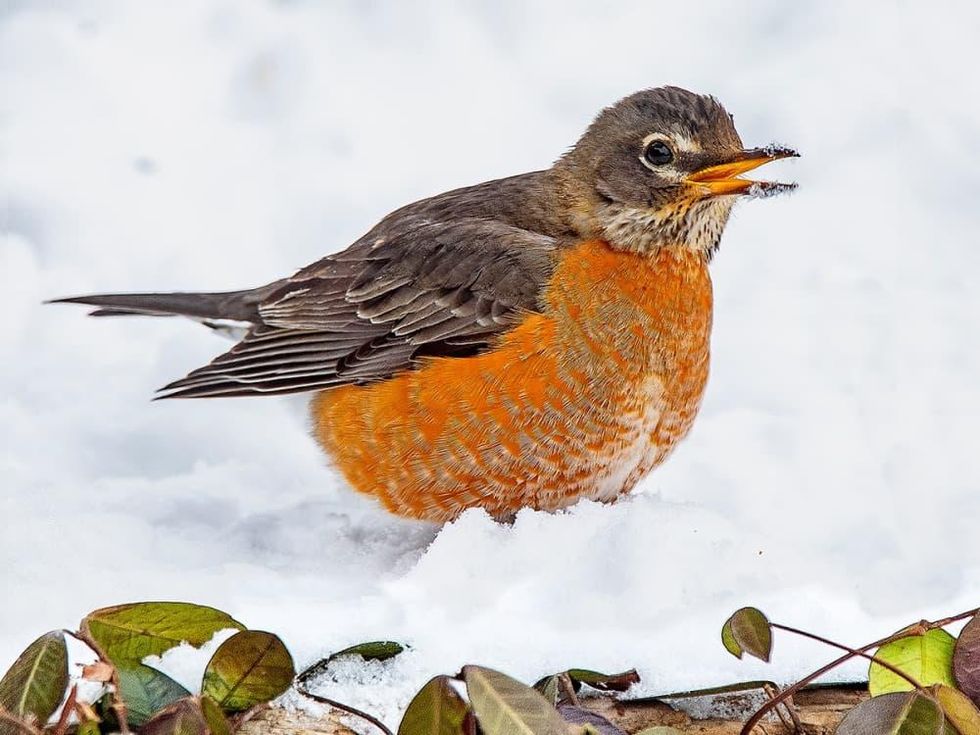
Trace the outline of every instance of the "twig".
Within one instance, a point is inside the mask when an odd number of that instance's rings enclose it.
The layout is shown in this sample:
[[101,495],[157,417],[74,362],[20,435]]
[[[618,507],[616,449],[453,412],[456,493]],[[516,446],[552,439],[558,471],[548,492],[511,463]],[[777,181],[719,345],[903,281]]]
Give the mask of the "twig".
[[[780,720],[785,728],[795,734],[803,733],[802,724],[796,712],[794,703],[790,700],[783,702],[782,709],[778,707],[775,710]],[[778,695],[780,690],[776,685],[770,682],[763,683],[763,690],[770,699]],[[784,709],[787,714],[785,717],[783,713]]]
[[117,667],[93,638],[83,631],[75,632],[65,629],[64,632],[90,647],[96,653],[100,660],[112,666],[112,674],[111,678],[112,690],[110,694],[111,702],[110,706],[116,716],[121,735],[130,735],[127,714],[127,707],[121,695],[121,685]]
[[70,717],[74,709],[77,698],[77,684],[74,684],[70,690],[64,704],[59,718],[53,731],[53,735],[65,735]]
[[892,664],[874,655],[869,654],[862,650],[854,649],[817,635],[802,630],[776,623],[770,623],[770,627],[791,633],[820,642],[824,644],[847,652],[854,657],[860,657],[879,665],[902,678],[919,691],[926,689],[914,678]]
[[559,674],[557,676],[558,681],[571,704],[576,707],[581,707],[580,702],[575,691],[574,686],[567,671]]
[[[908,628],[857,649],[845,649],[849,652],[808,675],[782,691],[778,696],[770,700],[752,715],[740,731],[740,735],[749,735],[755,727],[770,710],[818,678],[854,657],[863,655],[868,651],[909,635]],[[927,630],[944,626],[975,615],[980,614],[980,607],[950,617],[930,622],[924,620],[922,624]]]
[[325,704],[360,718],[368,722],[380,730],[387,735],[395,735],[392,731],[378,719],[367,713],[351,706],[332,699],[311,693],[297,683],[295,688],[299,694],[319,703]]

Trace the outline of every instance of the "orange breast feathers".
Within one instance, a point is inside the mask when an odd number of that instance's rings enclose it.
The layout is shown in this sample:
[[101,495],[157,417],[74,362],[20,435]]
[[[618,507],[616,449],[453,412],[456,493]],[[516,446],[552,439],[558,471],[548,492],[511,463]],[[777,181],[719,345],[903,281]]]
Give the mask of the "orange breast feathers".
[[544,295],[545,310],[528,316],[486,353],[473,357],[428,359],[421,367],[372,385],[341,387],[319,393],[312,403],[315,436],[352,486],[379,499],[391,512],[434,521],[450,520],[469,507],[480,506],[499,518],[525,507],[556,510],[584,497],[608,501],[631,489],[642,476],[662,461],[689,429],[701,401],[707,377],[712,303],[711,284],[704,259],[695,253],[662,251],[653,256],[614,251],[603,242],[589,241],[564,251]]

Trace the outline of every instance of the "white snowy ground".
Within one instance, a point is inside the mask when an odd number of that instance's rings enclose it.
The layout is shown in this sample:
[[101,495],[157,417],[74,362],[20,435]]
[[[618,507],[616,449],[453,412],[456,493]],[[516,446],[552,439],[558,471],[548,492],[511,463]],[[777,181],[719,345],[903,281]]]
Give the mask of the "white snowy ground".
[[[980,237],[980,99],[974,68],[980,9],[975,3],[734,2],[535,3],[93,2],[8,2],[0,7],[0,195],[2,199],[0,359],[0,668],[38,633],[74,623],[91,608],[138,599],[183,599],[220,606],[250,625],[280,632],[301,663],[360,640],[394,637],[414,649],[377,673],[398,705],[428,676],[477,661],[529,678],[564,667],[639,668],[649,692],[760,677],[791,678],[825,659],[828,651],[779,639],[773,665],[735,661],[718,643],[718,626],[740,604],[757,604],[778,620],[859,643],[919,618],[980,604],[980,463],[976,424],[980,411]],[[805,154],[771,172],[802,183],[794,196],[740,205],[714,266],[717,302],[712,379],[693,434],[637,495],[611,508],[584,504],[560,515],[525,512],[508,528],[475,511],[442,530],[389,519],[341,486],[309,439],[302,398],[149,403],[153,389],[208,360],[227,345],[196,325],[176,320],[89,320],[78,308],[39,305],[43,298],[100,290],[234,288],[265,283],[345,245],[396,205],[452,187],[546,166],[572,142],[599,108],[634,90],[665,82],[714,93],[729,107],[747,144],[785,141]],[[355,683],[332,693],[359,697]]]

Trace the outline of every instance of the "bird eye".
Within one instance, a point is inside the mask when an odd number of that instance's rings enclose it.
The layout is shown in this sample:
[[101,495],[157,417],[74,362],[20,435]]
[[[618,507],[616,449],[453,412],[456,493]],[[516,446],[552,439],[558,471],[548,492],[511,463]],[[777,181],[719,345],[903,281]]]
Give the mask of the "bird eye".
[[673,152],[667,144],[659,140],[654,140],[646,148],[644,152],[644,158],[650,164],[656,166],[661,166],[670,163],[674,157]]

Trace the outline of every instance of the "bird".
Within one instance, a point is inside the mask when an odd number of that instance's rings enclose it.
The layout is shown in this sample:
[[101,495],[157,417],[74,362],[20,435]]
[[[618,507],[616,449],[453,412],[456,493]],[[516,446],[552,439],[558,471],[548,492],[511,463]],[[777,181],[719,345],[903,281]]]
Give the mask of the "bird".
[[610,503],[630,491],[687,436],[703,398],[708,376],[713,303],[709,267],[736,200],[781,194],[797,185],[743,178],[752,168],[799,153],[778,144],[745,149],[729,113],[715,97],[668,85],[636,92],[601,110],[576,143],[548,168],[449,191],[395,209],[349,246],[268,285],[239,291],[99,294],[53,300],[93,306],[93,316],[147,315],[188,317],[215,328],[242,325],[245,335],[228,351],[157,392],[162,399],[309,393],[314,437],[349,484],[397,515],[440,523],[452,521],[469,508],[481,508],[496,519],[512,518],[523,507],[555,512],[583,499]]

